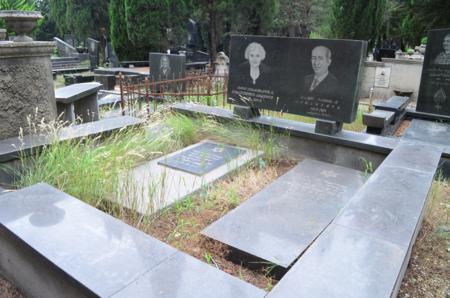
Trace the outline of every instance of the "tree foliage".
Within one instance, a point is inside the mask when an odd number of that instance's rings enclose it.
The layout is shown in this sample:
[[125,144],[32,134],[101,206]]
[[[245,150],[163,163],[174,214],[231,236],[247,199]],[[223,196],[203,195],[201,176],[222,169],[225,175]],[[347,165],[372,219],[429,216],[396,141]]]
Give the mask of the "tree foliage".
[[369,40],[369,44],[373,45],[379,36],[386,5],[386,0],[332,0],[331,11],[332,16],[330,26],[332,35],[336,38],[349,39]]
[[397,22],[393,24],[393,33],[402,37],[404,41],[411,46],[419,44],[422,37],[426,36],[428,30],[442,28],[450,28],[450,0],[407,0],[401,2],[394,10],[391,14],[397,16]]

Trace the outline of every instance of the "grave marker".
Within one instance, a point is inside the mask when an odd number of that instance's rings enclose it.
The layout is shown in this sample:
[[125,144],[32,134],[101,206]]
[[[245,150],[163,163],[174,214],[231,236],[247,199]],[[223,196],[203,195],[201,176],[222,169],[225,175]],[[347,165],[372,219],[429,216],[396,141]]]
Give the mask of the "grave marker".
[[450,116],[450,28],[448,29],[430,30],[428,34],[428,39],[422,73],[417,106],[416,110],[420,112]]
[[150,53],[149,56],[150,76],[151,80],[158,82],[158,81],[162,81],[185,78],[185,72],[186,56],[182,55],[177,55],[161,53]]
[[201,176],[211,171],[212,170],[221,166],[240,155],[245,153],[245,150],[230,146],[211,142],[206,142],[187,150],[179,153],[166,159],[159,161],[158,164],[166,166],[175,169],[184,171],[196,175]]
[[231,37],[229,92],[228,103],[258,108],[287,112],[327,120],[351,123],[356,118],[358,88],[361,75],[360,69],[365,55],[367,45],[366,41],[344,40],[316,40],[308,39],[235,35]]

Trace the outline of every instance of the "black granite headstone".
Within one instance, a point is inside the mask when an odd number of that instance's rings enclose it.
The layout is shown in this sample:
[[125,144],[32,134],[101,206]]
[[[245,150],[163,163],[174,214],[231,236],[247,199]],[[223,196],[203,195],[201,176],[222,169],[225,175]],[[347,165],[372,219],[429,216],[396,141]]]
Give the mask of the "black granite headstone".
[[425,57],[423,67],[418,100],[416,110],[420,112],[450,116],[450,29],[429,30]]
[[225,164],[240,155],[245,153],[245,150],[230,146],[211,142],[205,142],[171,156],[165,159],[160,160],[158,164],[186,172],[196,175],[201,176]]
[[149,53],[150,79],[155,82],[184,78],[185,72],[186,56],[182,55],[178,55],[159,53]]
[[353,122],[356,116],[358,87],[361,76],[361,67],[366,51],[367,45],[366,41],[346,40],[316,40],[310,39],[233,35],[231,39],[230,62],[230,75],[228,89],[229,103],[291,113],[340,122]]

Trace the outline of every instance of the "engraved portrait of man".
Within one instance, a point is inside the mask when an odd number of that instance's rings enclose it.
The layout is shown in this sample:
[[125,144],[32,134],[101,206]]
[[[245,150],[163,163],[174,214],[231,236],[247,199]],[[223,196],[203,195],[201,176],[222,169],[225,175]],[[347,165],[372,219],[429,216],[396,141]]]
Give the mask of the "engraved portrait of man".
[[333,95],[339,88],[339,82],[337,78],[329,71],[329,67],[332,62],[332,53],[330,49],[324,46],[317,46],[313,48],[311,55],[311,65],[314,73],[306,76],[303,81],[303,87],[306,92],[315,95]]
[[160,75],[161,79],[170,79],[171,77],[171,70],[169,58],[167,55],[162,55],[160,61],[160,65],[159,69],[160,71]]

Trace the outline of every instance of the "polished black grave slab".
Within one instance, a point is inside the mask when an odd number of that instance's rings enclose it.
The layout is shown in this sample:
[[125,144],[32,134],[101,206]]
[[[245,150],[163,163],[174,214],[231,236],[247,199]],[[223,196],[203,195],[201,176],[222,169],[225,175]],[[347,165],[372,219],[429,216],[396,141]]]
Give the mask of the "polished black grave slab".
[[27,188],[0,196],[0,273],[10,280],[21,289],[26,296],[35,297],[168,297],[174,298],[227,297],[264,297],[266,292],[175,249],[166,244],[79,200],[46,184],[38,184]]
[[241,205],[202,231],[202,234],[257,257],[274,263],[286,268],[304,251],[333,219],[345,204],[364,183],[365,177],[360,171],[312,160],[305,160],[275,181]]
[[[67,293],[77,292],[89,296],[95,295],[107,297],[122,289],[146,272],[178,251],[174,248],[141,232],[106,214],[46,184],[38,184],[21,190],[0,196],[0,252],[0,271],[9,279],[20,284],[20,288],[25,288],[25,292],[32,293],[37,297],[56,297],[59,285],[50,286],[62,280],[67,283]],[[4,238],[9,233],[16,238],[15,250],[24,252],[15,260],[13,252],[6,249],[11,242]],[[28,259],[30,263],[20,263]],[[35,268],[28,272],[27,267]],[[29,259],[28,255],[37,255]],[[53,274],[59,270],[59,274]]]
[[341,212],[300,258],[283,278],[266,297],[270,298],[309,297],[313,298],[328,297],[396,297],[409,261],[410,254],[421,225],[429,191],[442,153],[442,147],[416,142],[400,141],[398,145],[345,206]]
[[433,121],[429,121],[417,119],[413,119],[409,127],[403,136],[404,139],[416,140],[424,142],[429,144],[431,143],[438,144],[444,146],[444,151],[450,151],[450,124],[446,123],[440,123]]
[[243,298],[261,298],[265,296],[266,292],[251,285],[237,278],[233,277],[182,252],[178,252],[167,260],[154,269],[148,272],[136,280],[124,289],[111,297],[113,298],[144,297],[191,298],[232,298],[236,297]]
[[174,155],[170,155],[165,159],[160,160],[158,164],[190,173],[196,175],[201,176],[229,162],[240,155],[245,153],[247,151],[232,146],[211,142],[205,142],[186,150],[184,150]]

